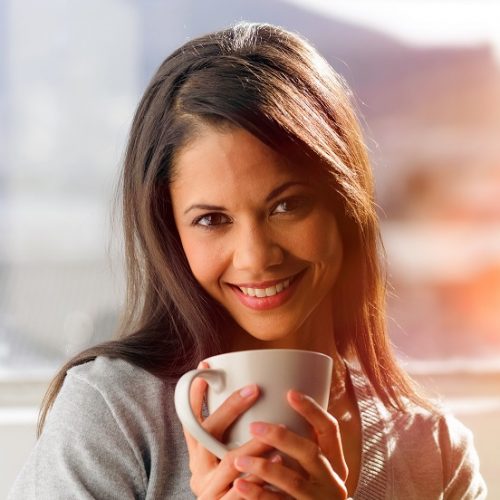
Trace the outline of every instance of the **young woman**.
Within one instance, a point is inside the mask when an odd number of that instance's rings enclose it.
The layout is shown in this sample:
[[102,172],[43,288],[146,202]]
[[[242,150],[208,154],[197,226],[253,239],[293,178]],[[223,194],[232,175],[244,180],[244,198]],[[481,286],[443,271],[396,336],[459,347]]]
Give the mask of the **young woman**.
[[[442,413],[419,395],[394,358],[384,325],[384,282],[371,172],[347,87],[323,58],[301,37],[272,25],[242,23],[188,42],[164,61],[144,94],[133,121],[122,178],[128,281],[128,305],[118,339],[87,350],[66,363],[53,382],[42,407],[38,443],[15,485],[10,498],[155,498],[235,499],[239,498],[360,499],[483,499],[486,494],[470,432],[451,416]],[[238,350],[285,347],[320,351],[335,358],[335,370],[328,413],[307,397],[290,390],[288,403],[309,421],[315,430],[315,441],[304,439],[281,427],[260,422],[252,425],[252,440],[218,460],[183,430],[174,412],[173,392],[177,378],[212,354]],[[243,387],[208,417],[203,409],[204,381],[198,380],[192,391],[192,404],[205,428],[220,439],[233,421],[259,398],[258,386]],[[301,472],[284,466],[280,451],[298,460]],[[263,455],[271,449],[278,450],[266,460]]]

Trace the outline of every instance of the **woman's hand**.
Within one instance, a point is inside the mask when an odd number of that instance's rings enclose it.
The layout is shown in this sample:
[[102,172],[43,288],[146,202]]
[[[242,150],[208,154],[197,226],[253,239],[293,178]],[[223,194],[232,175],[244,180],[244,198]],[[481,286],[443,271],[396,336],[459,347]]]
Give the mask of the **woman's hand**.
[[[345,484],[348,474],[348,469],[344,458],[339,428],[336,419],[325,411],[311,398],[294,391],[289,391],[287,396],[290,405],[312,425],[316,436],[316,442],[301,437],[282,426],[259,422],[251,423],[251,432],[262,443],[273,447],[296,460],[304,470],[302,474],[280,464],[259,457],[238,455],[235,461],[235,466],[239,471],[251,474],[278,488],[295,499],[305,500],[318,499],[347,499],[347,490]],[[243,499],[274,499],[283,498],[283,495],[266,490],[259,484],[239,478],[235,481],[234,487]]]
[[[259,456],[273,448],[258,439],[252,439],[239,448],[229,451],[221,461],[197,441],[183,428],[189,452],[189,466],[192,475],[190,485],[193,492],[199,500],[212,500],[216,499],[233,500],[240,499],[241,495],[233,488],[233,481],[240,476],[240,472],[235,468],[234,463],[236,457],[246,455]],[[259,394],[257,386],[250,386],[234,393],[213,413],[203,420],[202,413],[203,400],[207,385],[205,380],[197,378],[191,386],[190,398],[192,407],[202,427],[217,439],[221,440],[224,433],[237,417],[249,408],[257,399]],[[248,476],[247,482],[262,482],[259,478]],[[199,364],[199,368],[208,368],[208,364],[203,362]]]

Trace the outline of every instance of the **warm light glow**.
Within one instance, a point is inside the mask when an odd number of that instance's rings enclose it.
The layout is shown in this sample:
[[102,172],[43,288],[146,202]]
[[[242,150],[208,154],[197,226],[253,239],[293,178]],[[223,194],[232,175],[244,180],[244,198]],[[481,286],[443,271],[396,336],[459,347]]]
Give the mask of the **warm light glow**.
[[500,1],[475,1],[463,0],[459,1],[383,0],[379,1],[367,0],[286,0],[288,1],[335,17],[375,28],[415,45],[454,45],[489,44],[493,46],[498,60],[500,61],[500,31],[498,21],[500,17]]

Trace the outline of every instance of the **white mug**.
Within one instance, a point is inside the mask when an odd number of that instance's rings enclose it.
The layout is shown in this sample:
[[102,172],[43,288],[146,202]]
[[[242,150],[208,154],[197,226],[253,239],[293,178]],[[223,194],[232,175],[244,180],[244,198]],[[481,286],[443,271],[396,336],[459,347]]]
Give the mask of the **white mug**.
[[[178,381],[175,391],[175,407],[179,419],[192,436],[221,460],[228,450],[241,446],[252,438],[249,428],[250,422],[261,421],[277,424],[283,424],[292,431],[307,438],[313,438],[313,432],[309,423],[287,403],[286,395],[289,389],[294,389],[313,398],[323,409],[327,410],[333,367],[333,361],[331,357],[318,352],[290,349],[267,349],[225,353],[211,357],[205,360],[209,365],[209,369],[195,369],[184,374]],[[190,405],[190,387],[195,377],[201,377],[208,382],[207,404],[209,413],[213,413],[233,392],[251,384],[256,384],[259,388],[259,396],[255,403],[235,421],[225,434],[227,440],[223,443],[216,439],[200,425]]]

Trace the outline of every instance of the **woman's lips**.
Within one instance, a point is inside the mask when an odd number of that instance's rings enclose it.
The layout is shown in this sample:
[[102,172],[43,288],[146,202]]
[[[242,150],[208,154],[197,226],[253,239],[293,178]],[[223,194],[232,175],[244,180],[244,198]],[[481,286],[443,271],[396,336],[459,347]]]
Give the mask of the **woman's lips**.
[[[278,307],[285,303],[293,294],[296,288],[298,283],[305,272],[305,270],[292,277],[284,280],[276,280],[262,283],[267,286],[263,286],[260,282],[258,287],[252,287],[247,284],[237,286],[235,285],[229,285],[242,304],[254,310],[266,310]],[[274,295],[258,297],[266,292],[265,288],[272,289],[269,293],[277,292]],[[246,288],[247,294],[245,294],[240,288]],[[257,296],[252,296],[254,294]]]

